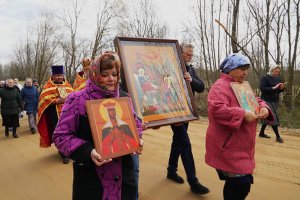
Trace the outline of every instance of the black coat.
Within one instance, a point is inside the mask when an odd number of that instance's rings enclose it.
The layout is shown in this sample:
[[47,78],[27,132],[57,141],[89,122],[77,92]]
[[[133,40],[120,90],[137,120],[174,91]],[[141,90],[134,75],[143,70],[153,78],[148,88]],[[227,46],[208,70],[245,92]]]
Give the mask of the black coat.
[[20,110],[21,112],[23,109],[23,104],[19,92],[16,88],[12,87],[12,88],[6,86],[5,88],[0,89],[1,107],[1,114],[3,115],[7,115],[18,114]]
[[274,90],[271,88],[273,87],[279,83],[281,83],[281,79],[278,77],[274,77],[268,74],[264,76],[263,76],[260,81],[261,99],[265,100],[263,101],[274,102],[278,102],[279,100],[279,94],[284,91],[278,88]]
[[192,66],[192,65],[190,66],[186,66],[187,72],[189,72],[190,75],[192,79],[191,85],[193,93],[196,92],[200,93],[204,91],[205,90],[205,86],[202,80],[200,80],[200,79],[197,75],[195,70]]

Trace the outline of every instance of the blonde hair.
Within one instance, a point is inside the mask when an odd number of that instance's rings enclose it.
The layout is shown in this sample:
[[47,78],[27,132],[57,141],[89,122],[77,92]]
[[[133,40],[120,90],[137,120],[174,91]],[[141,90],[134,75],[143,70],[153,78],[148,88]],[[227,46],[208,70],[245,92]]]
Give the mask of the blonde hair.
[[270,74],[271,75],[273,71],[277,69],[281,69],[282,68],[278,65],[273,65],[275,66],[270,67],[268,74]]

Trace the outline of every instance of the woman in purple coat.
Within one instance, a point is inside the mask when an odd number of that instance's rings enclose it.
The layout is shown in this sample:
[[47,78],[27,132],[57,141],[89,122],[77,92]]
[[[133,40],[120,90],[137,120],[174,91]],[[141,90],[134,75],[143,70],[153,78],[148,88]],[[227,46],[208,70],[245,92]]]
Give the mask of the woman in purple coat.
[[220,179],[225,181],[223,192],[224,200],[244,200],[250,191],[253,180],[252,176],[255,165],[254,155],[255,147],[256,130],[258,119],[274,120],[272,114],[269,108],[265,102],[257,98],[260,108],[259,114],[241,108],[230,85],[230,82],[237,82],[242,83],[245,81],[250,65],[249,59],[245,56],[237,53],[233,53],[224,60],[220,66],[222,72],[220,78],[214,83],[209,92],[208,97],[208,112],[209,124],[206,137],[206,152],[205,159],[206,163],[216,169]]
[[[73,185],[73,200],[96,200],[107,199],[111,200],[128,199],[135,199],[137,186],[135,182],[132,156],[128,155],[108,160],[103,160],[100,155],[96,152],[93,141],[90,127],[86,111],[86,100],[109,98],[115,98],[128,95],[124,92],[119,90],[120,68],[120,61],[116,53],[111,52],[107,52],[94,60],[91,68],[89,77],[83,90],[70,94],[64,105],[62,113],[53,135],[53,141],[57,148],[68,157],[74,160],[73,167],[74,174]],[[139,134],[142,135],[142,123],[135,117]],[[132,107],[132,112],[135,114]]]

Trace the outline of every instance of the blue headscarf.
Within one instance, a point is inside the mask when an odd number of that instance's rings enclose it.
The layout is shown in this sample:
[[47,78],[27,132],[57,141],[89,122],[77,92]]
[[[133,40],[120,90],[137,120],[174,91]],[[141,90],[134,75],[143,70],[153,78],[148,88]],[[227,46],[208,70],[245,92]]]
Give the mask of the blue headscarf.
[[221,63],[220,67],[219,67],[222,72],[227,74],[231,71],[240,66],[246,65],[250,65],[250,60],[245,56],[241,54],[237,53],[232,53]]

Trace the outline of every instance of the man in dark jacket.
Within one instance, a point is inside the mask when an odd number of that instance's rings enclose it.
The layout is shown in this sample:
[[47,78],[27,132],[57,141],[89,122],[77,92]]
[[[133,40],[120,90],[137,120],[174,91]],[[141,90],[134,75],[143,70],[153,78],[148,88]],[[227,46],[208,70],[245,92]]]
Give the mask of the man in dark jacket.
[[36,133],[37,129],[37,122],[36,117],[38,106],[39,93],[38,92],[36,87],[34,85],[33,87],[33,82],[31,78],[26,78],[25,83],[25,85],[21,91],[21,97],[23,102],[24,102],[26,113],[28,117],[28,121],[30,129],[32,134]]
[[[283,144],[283,140],[280,136],[278,128],[279,124],[279,121],[277,109],[279,100],[279,96],[281,92],[283,92],[285,87],[285,83],[282,83],[280,77],[280,68],[279,66],[275,66],[270,68],[269,73],[261,78],[260,83],[261,95],[261,99],[262,99],[267,103],[271,110],[275,119],[273,123],[271,124],[270,124],[273,130],[276,135],[276,141]],[[262,126],[259,135],[259,137],[266,138],[270,138],[270,136],[269,136],[264,133],[265,129],[268,125],[266,121],[262,120]]]
[[[177,174],[178,160],[180,155],[186,172],[188,182],[190,186],[192,192],[196,194],[205,194],[209,192],[208,188],[200,184],[200,183],[196,175],[195,165],[191,145],[190,140],[188,134],[188,124],[186,121],[185,123],[172,125],[171,126],[173,133],[173,138],[170,155],[168,166],[168,171],[167,178],[181,184],[184,183],[184,179]],[[191,63],[193,55],[193,49],[194,47],[190,44],[181,44],[180,46],[184,61],[186,65],[187,72],[183,75],[185,79],[190,82],[192,88],[193,94],[195,91],[199,93],[204,91],[205,87],[203,81],[199,79]]]
[[6,81],[6,85],[4,88],[0,89],[1,107],[1,112],[3,123],[2,121],[2,126],[5,126],[5,136],[8,137],[9,135],[9,127],[12,127],[13,132],[13,136],[14,138],[18,138],[18,136],[16,132],[16,128],[20,126],[19,121],[19,115],[18,117],[19,111],[23,111],[23,106],[21,98],[19,92],[14,86],[14,80],[12,79],[7,79]]

